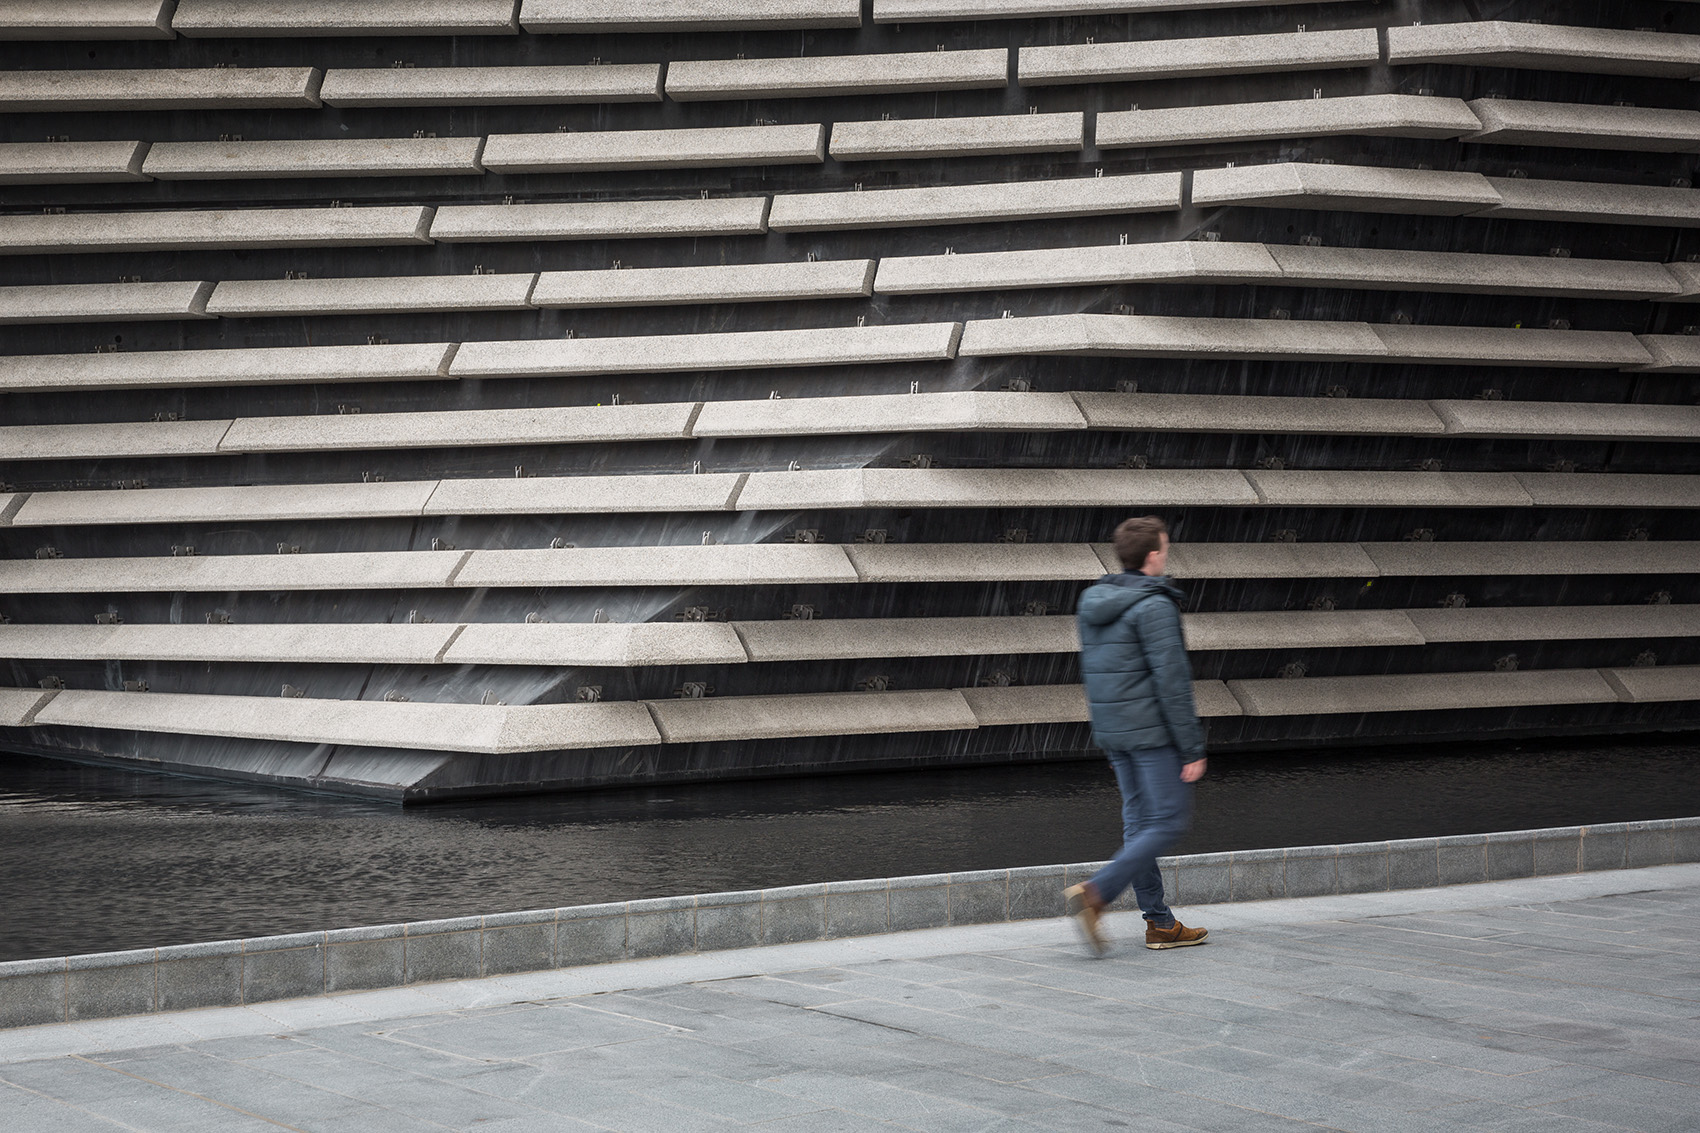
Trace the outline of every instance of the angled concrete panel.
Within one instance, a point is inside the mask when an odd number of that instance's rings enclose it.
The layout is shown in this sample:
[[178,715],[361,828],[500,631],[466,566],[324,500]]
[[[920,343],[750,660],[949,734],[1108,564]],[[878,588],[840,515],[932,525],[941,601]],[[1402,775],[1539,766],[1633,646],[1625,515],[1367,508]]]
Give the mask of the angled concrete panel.
[[1596,224],[1650,225],[1668,227],[1700,227],[1700,190],[1676,187],[1505,177],[1486,178],[1501,202],[1479,211],[1494,218],[1551,220]]
[[612,443],[685,438],[696,402],[654,404],[466,411],[460,410],[370,414],[243,418],[235,420],[217,447],[220,452],[263,452],[369,450],[426,447],[456,448],[528,444]]
[[861,582],[998,582],[1064,580],[1091,581],[1106,572],[1089,546],[1078,544],[1010,543],[984,544],[853,544],[843,547]]
[[529,308],[528,296],[537,276],[532,273],[477,275],[226,280],[218,283],[206,305],[207,314],[222,317],[268,317],[319,314],[369,314],[472,310],[521,310]]
[[219,442],[231,426],[230,419],[201,421],[117,422],[65,425],[0,426],[0,461],[93,460],[133,457],[162,457],[216,454]]
[[1445,422],[1448,435],[1561,439],[1620,438],[1646,440],[1700,440],[1700,407],[1683,405],[1631,404],[1575,402],[1530,402],[1459,400],[1440,400],[1429,403]]
[[752,662],[1068,653],[1080,649],[1073,616],[863,618],[732,622]]
[[309,3],[280,0],[178,0],[171,27],[186,37],[246,37],[483,35],[516,33],[518,0],[313,0]]
[[1605,669],[1601,672],[1619,693],[1619,700],[1631,703],[1652,703],[1700,700],[1700,665]]
[[141,169],[146,176],[160,180],[214,180],[333,177],[477,176],[483,172],[478,160],[483,138],[376,138],[308,140],[263,140],[216,142],[154,142]]
[[123,558],[23,560],[0,560],[0,591],[21,594],[81,593],[208,592],[444,588],[466,552],[367,552],[345,553]]
[[1349,611],[1295,611],[1191,613],[1182,616],[1188,650],[1203,651],[1419,646],[1425,643],[1424,637],[1403,610],[1353,610]]
[[789,98],[866,95],[904,92],[1002,88],[1008,83],[1006,48],[960,51],[917,51],[888,54],[831,55],[725,60],[678,60],[668,66],[665,93],[676,102],[780,97]]
[[662,67],[658,62],[583,66],[503,66],[328,68],[319,93],[325,105],[343,107],[407,106],[542,105],[661,102]]
[[[970,706],[982,727],[1036,724],[1086,723],[1089,715],[1083,687],[1079,685],[1037,685],[1025,686],[966,688],[958,690]],[[1243,714],[1239,704],[1229,693],[1222,681],[1193,681],[1194,702],[1198,714],[1205,718],[1236,716]]]
[[1290,71],[1305,71],[1372,66],[1380,61],[1380,47],[1375,29],[1363,29],[1179,39],[1155,39],[1091,44],[1025,47],[1019,49],[1019,81],[1024,87]]
[[1388,27],[1388,60],[1395,64],[1442,63],[1610,74],[1682,77],[1700,74],[1700,36],[1655,32],[1503,21],[1478,21]]
[[1596,474],[1582,473],[1514,473],[1516,478],[1537,506],[1583,508],[1700,508],[1700,476],[1621,473]]
[[839,161],[891,160],[1080,150],[1085,142],[1084,114],[1080,112],[839,122],[833,125],[830,152]]
[[1003,507],[1125,507],[1138,500],[1137,506],[1248,506],[1258,502],[1241,472],[1230,470],[923,469],[850,469],[846,470],[752,473],[736,504],[740,511],[779,511],[846,508]]
[[1547,329],[1379,324],[1370,327],[1386,346],[1386,360],[1425,363],[1449,363],[1469,365],[1613,368],[1646,365],[1653,359],[1633,334],[1625,332],[1551,330]]
[[1663,265],[1665,269],[1677,282],[1679,290],[1676,294],[1664,297],[1672,301],[1689,302],[1700,302],[1700,263],[1684,261],[1678,261]]
[[1480,128],[1481,124],[1462,100],[1443,97],[1390,94],[1352,96],[1155,109],[1100,112],[1095,119],[1095,141],[1099,148],[1159,147],[1234,141],[1342,135],[1453,138]]
[[1135,13],[1176,10],[1190,11],[1214,8],[1250,6],[1262,0],[873,0],[873,19],[876,24],[970,21]]
[[[1358,543],[1315,544],[1293,543],[1179,543],[1174,544],[1169,561],[1170,574],[1176,578],[1229,579],[1335,578],[1372,579],[1382,572]],[[1109,544],[1099,548],[1106,570],[1122,570]]]
[[530,550],[476,550],[455,578],[457,585],[475,587],[555,587],[768,585],[857,582],[859,577],[846,556],[847,548],[826,544],[711,544],[638,547],[595,547]]
[[827,129],[821,124],[773,126],[748,126],[527,134],[492,134],[485,143],[482,162],[486,169],[504,174],[525,173],[809,164],[823,161]]
[[1527,507],[1533,502],[1514,474],[1506,473],[1367,471],[1282,471],[1251,471],[1244,474],[1265,505],[1283,507]]
[[1635,368],[1649,372],[1664,373],[1700,373],[1700,336],[1685,335],[1637,335],[1637,339],[1650,355],[1650,362]]
[[1670,268],[1676,266],[1628,261],[1575,259],[1547,256],[1525,256],[1291,245],[1268,245],[1267,252],[1279,266],[1282,279],[1296,285],[1346,288],[1637,299],[1672,296],[1681,288]]
[[13,526],[49,526],[349,519],[420,515],[437,481],[349,483],[40,492],[32,494],[13,520]]
[[140,660],[171,661],[390,664],[428,665],[435,662],[457,628],[453,625],[375,623],[248,624],[0,625],[0,657],[52,660]]
[[0,40],[128,40],[169,39],[174,36],[170,28],[171,0],[85,0],[72,6],[57,0],[10,0],[0,11]]
[[728,510],[742,477],[736,474],[635,474],[629,475],[443,480],[423,510],[425,515],[538,514],[594,514],[656,512],[703,512]]
[[20,689],[0,688],[0,727],[23,727],[32,722],[37,711],[53,698],[56,692],[37,689]]
[[1298,434],[1380,434],[1396,436],[1434,435],[1446,431],[1442,421],[1426,402],[1376,398],[1341,398],[1082,392],[1073,394],[1091,429],[1144,431],[1293,433]]
[[144,211],[120,213],[83,213],[0,216],[0,255],[215,249],[372,246],[428,244],[432,208],[412,205],[321,208]]
[[1606,606],[1490,607],[1451,609],[1415,609],[1408,611],[1411,620],[1428,642],[1478,642],[1677,637],[1700,636],[1700,605],[1671,605]]
[[964,391],[928,394],[869,395],[705,402],[691,430],[694,436],[805,436],[861,433],[905,433],[923,431],[1045,431],[1085,429],[1086,423],[1070,395],[1063,393]]
[[215,288],[211,282],[188,281],[180,282],[59,284],[0,287],[0,325],[35,323],[83,323],[117,321],[197,320],[210,317],[206,307]]
[[959,352],[962,356],[1095,355],[1138,357],[1223,357],[1253,359],[1311,358],[1360,361],[1378,360],[1387,354],[1387,348],[1369,323],[1129,315],[1071,314],[969,321],[965,325]]
[[861,26],[861,0],[674,0],[662,5],[649,0],[522,0],[519,23],[528,32],[622,32],[769,29]]
[[871,295],[875,268],[874,260],[849,259],[743,264],[542,272],[531,294],[530,304],[545,308],[580,308],[794,300]]
[[1476,708],[1496,708],[1614,702],[1618,696],[1597,669],[1494,672],[1422,673],[1295,679],[1231,680],[1225,683],[1249,716],[1273,716],[1411,711],[1453,711]]
[[1700,542],[1692,541],[1509,541],[1505,542],[1423,542],[1367,543],[1361,545],[1383,575],[1395,576],[1591,575],[1680,574],[1700,572]]
[[959,692],[952,690],[916,690],[889,692],[825,693],[647,701],[665,743],[678,743],[975,729],[979,723]]
[[174,109],[249,109],[319,106],[318,89],[323,74],[313,67],[219,68],[191,69],[114,69],[16,70],[0,71],[0,112],[157,110]]
[[477,623],[464,626],[442,658],[448,664],[627,667],[660,665],[744,663],[748,658],[737,633],[728,624],[683,622],[646,624],[578,623]]
[[1006,183],[775,195],[767,224],[773,231],[799,231],[905,227],[963,223],[985,223],[1030,219],[1178,210],[1181,206],[1182,175],[1177,172]]
[[1469,108],[1480,119],[1482,128],[1463,139],[1477,143],[1676,153],[1700,151],[1700,111],[1485,98],[1470,101]]
[[874,286],[881,294],[910,294],[1070,286],[1155,280],[1172,280],[1203,284],[1252,282],[1282,278],[1282,269],[1261,243],[1173,242],[938,255],[887,257],[880,260]]
[[143,160],[148,150],[148,144],[140,141],[78,141],[74,142],[22,142],[0,143],[0,184],[55,184],[141,181],[148,179],[142,171]]
[[453,345],[441,343],[155,351],[69,355],[19,355],[0,357],[0,392],[60,389],[168,388],[190,386],[445,379]]
[[451,243],[506,242],[544,239],[565,240],[755,234],[764,232],[768,201],[765,197],[495,205],[447,205],[439,208],[429,230],[431,239]]
[[1502,197],[1490,180],[1479,173],[1291,162],[1197,170],[1194,175],[1191,200],[1197,205],[1243,204],[1274,208],[1292,208],[1451,216],[1468,214],[1499,205]]

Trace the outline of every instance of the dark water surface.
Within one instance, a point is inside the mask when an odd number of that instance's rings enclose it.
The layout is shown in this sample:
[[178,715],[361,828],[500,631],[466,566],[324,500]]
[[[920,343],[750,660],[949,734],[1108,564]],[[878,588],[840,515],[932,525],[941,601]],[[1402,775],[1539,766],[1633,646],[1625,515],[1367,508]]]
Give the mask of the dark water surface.
[[[0,961],[626,899],[848,879],[1098,860],[1118,846],[1118,800],[1108,766],[1097,762],[670,787],[449,804],[416,809],[78,765],[0,753]],[[1199,791],[1196,825],[1177,853],[1314,844],[1700,815],[1700,740],[1588,740],[1216,757]]]

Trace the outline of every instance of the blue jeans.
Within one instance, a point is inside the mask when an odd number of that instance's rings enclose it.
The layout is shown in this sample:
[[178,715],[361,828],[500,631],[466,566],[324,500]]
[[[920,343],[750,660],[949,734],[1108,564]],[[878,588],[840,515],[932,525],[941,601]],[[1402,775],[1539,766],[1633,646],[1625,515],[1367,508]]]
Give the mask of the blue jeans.
[[1106,751],[1123,797],[1124,844],[1116,856],[1089,881],[1106,905],[1112,902],[1131,885],[1144,918],[1158,927],[1171,927],[1176,921],[1164,898],[1164,888],[1156,860],[1190,828],[1193,786],[1181,780],[1182,756],[1172,745],[1158,748],[1132,751]]

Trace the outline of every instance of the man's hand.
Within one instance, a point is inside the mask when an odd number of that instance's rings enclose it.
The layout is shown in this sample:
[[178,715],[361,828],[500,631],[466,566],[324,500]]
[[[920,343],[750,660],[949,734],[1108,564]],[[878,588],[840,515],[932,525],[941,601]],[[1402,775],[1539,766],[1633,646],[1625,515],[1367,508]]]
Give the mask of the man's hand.
[[1194,783],[1201,779],[1206,771],[1207,759],[1201,758],[1195,761],[1184,764],[1181,770],[1181,781],[1188,783]]

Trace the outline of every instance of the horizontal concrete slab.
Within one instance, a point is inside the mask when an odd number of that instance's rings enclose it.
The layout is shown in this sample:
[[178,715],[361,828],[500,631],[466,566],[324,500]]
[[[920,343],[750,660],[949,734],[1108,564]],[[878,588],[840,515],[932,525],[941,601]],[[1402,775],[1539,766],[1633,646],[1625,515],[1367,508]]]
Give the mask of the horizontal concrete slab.
[[562,105],[661,101],[662,67],[657,62],[582,66],[500,66],[327,68],[320,92],[321,100],[328,106],[345,107],[461,105]]
[[1408,611],[1410,619],[1428,642],[1478,642],[1681,637],[1700,636],[1700,605],[1674,605],[1526,607],[1480,607],[1456,609],[1415,609]]
[[257,316],[268,317],[319,314],[365,314],[471,310],[528,310],[528,296],[537,277],[533,272],[482,275],[313,278],[220,281],[206,304],[208,314],[224,317]]
[[683,743],[975,729],[979,723],[960,693],[952,690],[916,690],[888,692],[826,693],[647,701],[665,743]]
[[458,626],[427,624],[257,624],[4,625],[0,627],[0,657],[49,660],[108,660],[392,664],[430,665],[437,661]]
[[128,353],[0,356],[0,392],[60,389],[172,388],[185,386],[328,383],[361,381],[426,380],[446,378],[454,344],[428,343],[351,346],[269,347],[226,349],[141,351]]
[[1370,327],[1386,347],[1386,362],[1449,363],[1469,365],[1611,368],[1643,366],[1653,359],[1634,335],[1626,332],[1576,331],[1518,328],[1377,324]]
[[1445,63],[1608,74],[1684,77],[1700,74],[1700,36],[1656,32],[1504,21],[1475,21],[1392,26],[1387,29],[1388,59],[1394,64]]
[[1449,138],[1480,129],[1480,122],[1461,99],[1395,94],[1366,95],[1154,109],[1099,112],[1095,121],[1095,141],[1099,148],[1161,147],[1234,141],[1343,135]]
[[369,589],[420,589],[445,587],[468,552],[426,551],[256,555],[119,557],[90,559],[0,560],[0,591],[21,594],[84,593],[215,592]]
[[1670,227],[1700,227],[1700,191],[1689,188],[1521,178],[1487,178],[1501,202],[1481,212],[1501,219],[1535,219],[1597,224],[1634,224]]
[[630,475],[442,480],[422,512],[427,515],[533,514],[588,514],[721,511],[730,509],[742,477],[737,474],[634,474]]
[[1210,8],[1246,6],[1245,0],[873,0],[873,16],[875,24],[994,20],[1083,15],[1120,14],[1181,9],[1190,11]]
[[1673,301],[1694,302],[1700,301],[1700,262],[1677,261],[1663,265],[1665,269],[1677,282],[1680,289],[1676,295],[1666,297]]
[[530,297],[532,305],[545,308],[579,308],[771,301],[864,296],[872,293],[876,261],[864,259],[542,272]]
[[0,689],[0,727],[23,727],[30,723],[38,710],[54,697],[55,692],[38,689]]
[[1180,39],[1144,39],[1113,42],[1019,48],[1019,82],[1023,87],[1292,71],[1305,71],[1371,66],[1380,61],[1379,42],[1375,28]]
[[1516,478],[1538,507],[1691,508],[1700,507],[1700,476],[1614,473],[1606,474],[1571,473],[1515,473]]
[[79,141],[75,142],[20,142],[0,143],[0,184],[55,184],[121,182],[148,180],[142,171],[143,160],[148,150],[148,144],[140,141]]
[[1073,395],[1091,429],[1172,432],[1247,432],[1307,434],[1379,434],[1397,436],[1438,435],[1447,429],[1427,402],[1379,398],[1348,398],[1082,392]]
[[833,125],[830,151],[834,159],[852,161],[936,158],[1039,152],[1067,152],[1081,149],[1085,143],[1084,113],[1078,112],[839,122]]
[[1279,265],[1262,244],[1181,241],[1156,243],[883,258],[879,263],[874,290],[887,295],[1070,286],[1155,280],[1177,280],[1195,283],[1233,283],[1280,279],[1283,273]]
[[1264,505],[1282,507],[1527,507],[1533,502],[1516,475],[1507,473],[1428,472],[1410,471],[1281,471],[1249,471],[1245,475]]
[[[1023,686],[968,688],[958,690],[970,706],[982,727],[1035,724],[1086,723],[1089,716],[1083,685],[1036,685]],[[1242,715],[1242,710],[1221,681],[1193,681],[1195,707],[1200,717],[1209,718]]]
[[442,657],[446,664],[633,667],[637,666],[744,663],[748,659],[739,637],[727,623],[677,623],[637,624],[587,623],[478,623],[466,625]]
[[1044,431],[1085,429],[1086,423],[1070,394],[1060,393],[963,391],[927,394],[867,395],[705,402],[690,432],[694,436],[771,436],[786,437],[870,433],[908,433],[926,431]]
[[842,27],[858,27],[861,22],[861,0],[672,0],[661,6],[650,0],[522,0],[519,23],[529,32],[634,32]]
[[120,422],[74,425],[0,426],[0,461],[95,460],[132,457],[164,457],[214,454],[232,422],[227,419],[202,421]]
[[172,19],[172,28],[187,37],[241,37],[483,35],[516,33],[518,0],[314,0],[310,3],[257,3],[253,0],[180,0]]
[[419,515],[438,484],[435,480],[339,484],[296,484],[41,492],[32,494],[11,521],[14,527],[215,522],[255,522],[309,519],[348,519]]
[[595,547],[530,550],[476,550],[456,577],[456,585],[475,587],[728,586],[830,583],[853,583],[859,579],[846,554],[850,548],[827,544],[709,544],[635,547]]
[[97,0],[70,6],[58,0],[12,0],[0,10],[0,39],[32,41],[47,40],[76,40],[169,39],[174,36],[170,28],[171,0]]
[[1296,208],[1446,216],[1464,215],[1497,206],[1502,198],[1490,180],[1479,173],[1290,162],[1274,164],[1197,170],[1194,174],[1191,201],[1197,205],[1244,204],[1275,208]]
[[0,112],[123,111],[179,109],[248,109],[316,107],[322,72],[312,67],[229,67],[182,69],[156,68],[133,69],[0,70]]
[[1476,143],[1675,153],[1700,151],[1700,111],[1483,98],[1470,101],[1469,106],[1483,126],[1463,140]]
[[[1296,578],[1330,578],[1371,579],[1383,573],[1358,543],[1191,543],[1179,542],[1174,545],[1169,561],[1170,574],[1179,579]],[[1100,544],[1099,549],[1104,568],[1109,572],[1122,569],[1109,544]]]
[[767,197],[495,205],[451,205],[439,207],[430,228],[430,239],[451,243],[505,242],[544,239],[570,240],[754,234],[766,231]]
[[732,622],[751,662],[1073,653],[1080,648],[1073,615],[1054,616],[866,618]]
[[668,65],[666,93],[675,102],[780,97],[791,98],[884,94],[905,92],[1003,88],[1008,82],[1006,48],[959,51],[914,51],[886,54],[829,55],[723,60],[677,60]]
[[1496,672],[1420,673],[1290,679],[1229,680],[1227,686],[1249,716],[1277,716],[1414,711],[1436,711],[1615,702],[1618,696],[1597,669]]
[[1279,267],[1281,279],[1294,284],[1345,288],[1637,299],[1671,296],[1680,285],[1666,265],[1643,262],[1381,249],[1341,248],[1299,245],[1268,245],[1267,252]]
[[461,410],[283,417],[237,418],[217,448],[223,452],[263,452],[365,450],[428,447],[452,448],[530,444],[608,443],[686,438],[696,402],[654,404],[466,411]]
[[842,547],[861,582],[999,582],[1097,579],[1105,570],[1087,545],[1079,544],[1013,543],[974,544],[865,544]]
[[410,205],[319,208],[145,211],[116,213],[79,213],[0,216],[0,255],[215,249],[413,245],[428,244],[432,208]]
[[1187,649],[1197,651],[1258,650],[1304,648],[1394,647],[1425,644],[1425,639],[1403,610],[1351,610],[1343,611],[1295,611],[1191,613],[1182,616]]
[[806,164],[823,162],[827,128],[820,124],[773,126],[749,126],[525,134],[492,134],[486,142],[482,160],[485,168],[499,173],[527,173]]
[[1577,402],[1495,402],[1471,400],[1438,400],[1429,403],[1445,422],[1448,435],[1499,437],[1535,437],[1550,439],[1629,438],[1647,440],[1700,440],[1700,407],[1683,405],[1625,404]]
[[1700,700],[1700,665],[1606,669],[1601,672],[1618,693],[1620,700],[1631,703],[1651,703]]
[[1258,501],[1240,472],[1229,470],[925,469],[849,469],[842,470],[751,473],[736,503],[739,511],[864,508],[955,507],[1123,507],[1135,499],[1143,506],[1252,506]]
[[1163,173],[935,187],[775,195],[767,223],[773,231],[806,231],[904,227],[1178,210],[1181,206],[1182,175]]
[[316,140],[252,140],[221,142],[155,142],[149,150],[141,172],[157,180],[217,180],[316,177],[403,177],[445,175],[477,176],[484,172],[478,157],[484,143],[482,138],[347,138]]
[[210,317],[205,309],[215,287],[211,282],[185,281],[181,282],[59,284],[0,287],[0,325],[35,323],[82,323],[116,321],[145,321],[202,319]]
[[1367,543],[1360,545],[1382,574],[1390,576],[1445,576],[1637,574],[1687,574],[1700,570],[1700,541],[1556,541],[1520,542],[1427,542]]
[[1685,335],[1637,335],[1637,339],[1650,355],[1651,363],[1637,368],[1650,372],[1669,373],[1700,373],[1700,336]]
[[959,352],[962,356],[1095,355],[1138,357],[1223,357],[1253,359],[1314,358],[1361,361],[1378,360],[1389,351],[1373,327],[1366,323],[1299,320],[1212,318],[1136,315],[1067,314],[968,321],[965,325]]
[[922,324],[621,337],[471,342],[461,346],[449,371],[457,377],[564,376],[931,361],[953,357],[960,325],[952,323]]

